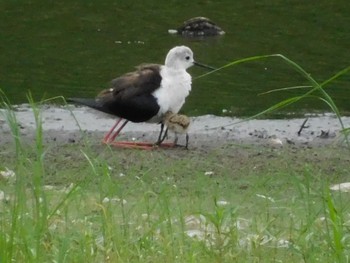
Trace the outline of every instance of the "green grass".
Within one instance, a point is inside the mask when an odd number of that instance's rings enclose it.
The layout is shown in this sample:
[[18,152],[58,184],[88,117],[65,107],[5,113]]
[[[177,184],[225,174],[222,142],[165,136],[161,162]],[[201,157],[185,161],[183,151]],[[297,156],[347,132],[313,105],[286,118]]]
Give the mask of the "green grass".
[[[0,262],[349,262],[350,246],[350,198],[348,193],[330,192],[329,185],[347,181],[349,164],[348,149],[339,147],[315,148],[295,148],[274,149],[258,146],[227,145],[206,151],[202,149],[190,151],[154,151],[150,152],[114,149],[91,142],[86,137],[81,143],[69,144],[44,143],[40,107],[29,97],[37,127],[34,141],[29,142],[22,138],[18,122],[10,104],[4,99],[4,117],[9,125],[13,140],[11,144],[1,145],[0,170],[14,170],[15,179],[0,179],[0,189],[8,199],[0,201]],[[325,82],[321,84],[310,78],[311,91],[272,107],[267,111],[276,110],[298,100],[318,90],[321,98],[330,105],[341,121],[340,114],[331,98],[324,91]],[[286,59],[302,74],[306,72]],[[348,127],[342,131],[348,134]]]
[[268,114],[286,107],[298,102],[301,100],[308,98],[312,98],[324,102],[329,108],[337,117],[343,129],[346,129],[341,119],[341,115],[336,104],[332,98],[327,92],[325,88],[328,85],[338,78],[350,72],[350,66],[346,67],[335,74],[328,79],[322,82],[317,81],[313,76],[298,64],[292,60],[283,55],[279,54],[272,54],[270,55],[265,55],[249,57],[237,60],[236,60],[214,70],[197,77],[196,79],[204,77],[214,73],[243,63],[260,60],[277,58],[280,59],[289,66],[291,70],[295,71],[301,75],[310,85],[308,86],[299,86],[284,88],[279,89],[265,92],[260,95],[272,93],[270,92],[284,91],[293,89],[308,88],[309,90],[303,94],[293,97],[288,98],[274,105],[263,111],[258,113],[253,116],[249,117],[249,119],[253,119],[263,115]]
[[[328,192],[329,184],[346,181],[348,165],[347,149],[301,149],[297,151],[274,150],[258,147],[242,147],[234,145],[214,149],[208,153],[180,151],[176,152],[162,151],[150,152],[112,149],[85,142],[78,145],[42,144],[42,131],[39,127],[35,141],[31,144],[24,143],[20,137],[14,140],[13,151],[1,156],[3,166],[14,170],[17,179],[13,182],[2,180],[0,186],[10,200],[1,202],[0,249],[1,262],[68,262],[320,262],[347,262],[350,247],[349,222],[349,194]],[[35,111],[40,126],[40,111]],[[9,110],[10,121],[16,121]],[[317,154],[318,158],[313,160],[312,156]]]

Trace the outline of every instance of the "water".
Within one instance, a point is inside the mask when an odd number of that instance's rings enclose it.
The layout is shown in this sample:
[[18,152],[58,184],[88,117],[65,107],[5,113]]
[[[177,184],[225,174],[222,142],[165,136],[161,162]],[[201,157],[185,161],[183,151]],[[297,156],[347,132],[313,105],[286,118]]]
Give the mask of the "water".
[[[297,62],[317,80],[322,82],[350,64],[350,6],[347,0],[309,2],[305,1],[233,1],[229,0],[219,1],[131,1],[127,0],[115,1],[4,1],[0,2],[0,86],[12,103],[26,103],[28,91],[38,100],[61,95],[68,97],[74,96],[93,97],[102,89],[106,87],[111,79],[131,70],[137,65],[143,62],[163,63],[168,50],[176,45],[187,45],[193,50],[197,61],[217,67],[241,58],[258,55],[280,53]],[[302,77],[281,60],[276,58],[257,62],[250,62],[226,69],[193,81],[193,90],[185,105],[184,112],[191,115],[213,114],[220,115],[249,116],[261,111],[286,98],[305,93],[307,89],[261,95],[258,94],[274,89],[308,84]],[[179,26],[183,21],[195,16],[206,16],[213,20],[227,32],[225,36],[201,40],[186,39],[179,36],[169,35],[166,30]],[[344,114],[350,112],[350,73],[330,84],[326,89]],[[319,99],[311,98],[288,108],[284,112],[304,112],[329,110]],[[194,67],[189,70],[194,78],[207,71]]]

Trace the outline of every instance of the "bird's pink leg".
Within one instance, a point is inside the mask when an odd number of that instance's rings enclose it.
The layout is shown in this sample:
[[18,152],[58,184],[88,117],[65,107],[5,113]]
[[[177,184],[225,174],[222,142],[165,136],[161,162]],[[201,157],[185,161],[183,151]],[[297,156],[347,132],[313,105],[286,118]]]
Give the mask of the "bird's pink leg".
[[115,141],[116,138],[128,122],[128,120],[125,120],[119,128],[115,131],[115,130],[123,119],[121,118],[116,121],[116,122],[106,135],[104,136],[103,143],[112,145],[117,147],[126,148],[148,149],[153,149],[153,144],[149,143],[138,142],[120,141]]
[[158,147],[161,148],[172,148],[175,146],[174,143],[163,143],[159,145],[157,145],[153,143],[145,142],[127,141],[114,141],[116,142],[111,142],[110,144],[117,147],[126,148],[138,149],[149,150],[157,149]]
[[150,150],[155,148],[155,146],[162,147],[174,147],[174,143],[163,143],[155,145],[154,143],[145,142],[127,141],[115,141],[116,138],[128,122],[128,120],[125,120],[119,128],[115,131],[115,130],[123,119],[121,118],[119,119],[118,119],[114,125],[104,137],[103,142],[103,143],[112,145],[116,147],[127,148],[139,149]]
[[[104,137],[103,139],[103,143],[107,143],[106,144],[112,141],[111,138],[110,138],[113,132],[119,124],[121,122],[122,118],[119,118],[114,125],[107,133]],[[116,136],[114,136],[113,139],[114,140]]]
[[125,120],[123,124],[119,127],[119,129],[115,132],[114,133],[109,140],[109,142],[113,142],[117,136],[118,136],[121,131],[125,126],[128,122],[128,120]]

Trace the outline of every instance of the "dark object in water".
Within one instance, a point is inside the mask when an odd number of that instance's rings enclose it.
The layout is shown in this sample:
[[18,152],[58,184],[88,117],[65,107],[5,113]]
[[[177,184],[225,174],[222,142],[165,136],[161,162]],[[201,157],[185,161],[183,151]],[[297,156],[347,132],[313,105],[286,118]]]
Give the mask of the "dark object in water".
[[188,20],[184,22],[183,26],[175,30],[174,29],[170,29],[167,31],[171,34],[179,34],[186,37],[196,37],[213,36],[222,35],[226,33],[218,26],[213,22],[207,18],[203,17],[196,17]]

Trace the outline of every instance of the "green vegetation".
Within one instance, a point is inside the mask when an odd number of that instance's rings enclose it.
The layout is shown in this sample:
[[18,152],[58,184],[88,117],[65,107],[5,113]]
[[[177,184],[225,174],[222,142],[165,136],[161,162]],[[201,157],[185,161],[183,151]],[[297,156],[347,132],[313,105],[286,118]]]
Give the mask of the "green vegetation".
[[311,98],[315,99],[320,100],[326,104],[330,109],[337,117],[343,129],[345,129],[344,125],[341,119],[341,115],[338,108],[335,103],[331,96],[326,92],[325,87],[327,85],[338,78],[346,74],[350,71],[350,66],[347,67],[338,72],[333,76],[326,80],[320,83],[315,79],[305,70],[299,65],[295,62],[288,58],[280,54],[274,54],[270,55],[255,56],[241,59],[229,63],[217,69],[210,72],[204,74],[196,78],[197,79],[201,78],[230,67],[235,66],[242,63],[273,58],[279,58],[289,66],[295,71],[301,75],[308,83],[309,81],[310,86],[299,86],[280,89],[269,91],[262,94],[266,94],[278,91],[284,91],[293,89],[306,88],[310,89],[304,94],[286,99],[251,117],[248,119],[253,119],[263,115],[268,114],[274,111],[279,110],[283,108],[307,98]]
[[[346,182],[348,177],[349,157],[347,148],[329,146],[311,149],[288,147],[277,149],[259,146],[249,146],[228,144],[207,149],[201,148],[189,151],[176,149],[156,150],[151,152],[115,149],[99,145],[85,137],[83,142],[72,144],[44,143],[41,114],[35,102],[29,98],[36,121],[36,132],[33,142],[22,139],[19,126],[10,104],[4,101],[4,116],[10,128],[13,140],[11,144],[1,145],[0,216],[0,262],[348,262],[350,251],[350,196],[347,192],[329,190],[331,185]],[[335,104],[318,82],[305,75],[311,82],[311,92],[318,91],[322,100],[341,118]],[[308,93],[270,108],[274,110],[312,94]],[[306,74],[300,67],[288,62],[302,73]],[[344,134],[349,134],[349,129],[344,127]]]
[[11,148],[2,146],[1,164],[4,171],[6,166],[15,173],[14,178],[1,179],[0,186],[6,197],[1,201],[0,250],[1,262],[69,262],[275,262],[346,262],[350,247],[349,238],[349,194],[340,192],[329,192],[329,184],[345,181],[348,176],[349,156],[346,148],[286,149],[276,149],[230,145],[215,148],[209,151],[160,150],[151,152],[113,149],[85,141],[80,144],[43,144],[40,114],[33,105],[38,127],[35,142],[28,144],[20,137],[15,117],[9,109],[6,113],[14,138]]

